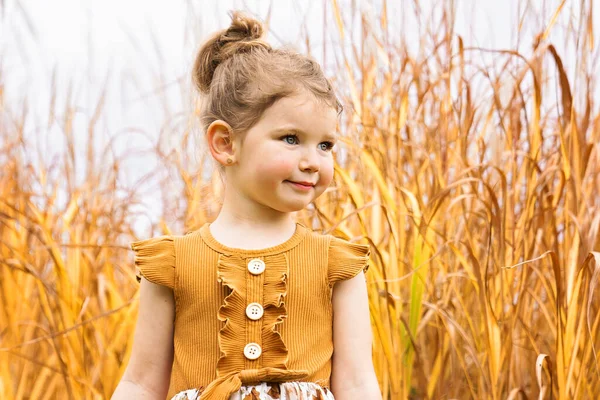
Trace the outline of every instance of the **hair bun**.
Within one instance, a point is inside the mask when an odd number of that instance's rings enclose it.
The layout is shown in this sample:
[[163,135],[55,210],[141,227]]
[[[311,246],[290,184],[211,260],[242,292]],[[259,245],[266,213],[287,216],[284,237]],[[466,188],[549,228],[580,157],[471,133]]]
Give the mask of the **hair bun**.
[[232,22],[229,28],[224,32],[223,39],[230,41],[249,39],[260,39],[263,34],[263,26],[261,22],[239,11],[235,11],[231,13]]
[[271,50],[271,46],[262,39],[264,31],[263,24],[258,20],[239,11],[235,11],[230,14],[232,21],[230,26],[226,29],[216,33],[205,43],[199,51],[196,58],[193,69],[193,79],[196,86],[200,92],[206,93],[210,90],[210,86],[213,79],[216,68],[226,60],[236,54],[248,52],[256,48],[262,48],[266,50]]

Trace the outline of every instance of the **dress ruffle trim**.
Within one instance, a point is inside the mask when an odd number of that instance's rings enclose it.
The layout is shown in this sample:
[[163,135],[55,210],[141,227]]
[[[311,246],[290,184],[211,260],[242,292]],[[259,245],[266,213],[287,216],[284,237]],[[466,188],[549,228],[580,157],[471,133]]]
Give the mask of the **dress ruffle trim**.
[[362,272],[366,273],[369,268],[370,250],[370,246],[356,243],[352,243],[336,237],[332,237],[329,247],[328,274],[328,279],[331,287],[337,282],[342,280],[346,280],[355,277],[358,273]]
[[277,328],[287,316],[285,301],[287,293],[288,263],[284,254],[262,257],[267,267],[264,272],[262,305],[264,310],[261,334],[262,347],[261,362],[264,368],[244,370],[246,359],[243,353],[246,326],[247,284],[247,262],[251,259],[236,255],[220,254],[217,267],[217,280],[232,290],[226,297],[218,312],[218,319],[226,323],[217,335],[221,353],[217,366],[217,374],[219,378],[212,382],[202,394],[201,399],[222,399],[227,400],[229,396],[239,390],[242,384],[272,379],[280,382],[304,379],[308,376],[308,371],[303,370],[297,371],[287,370],[288,350]]
[[139,283],[142,276],[154,283],[174,288],[175,284],[175,251],[173,238],[167,235],[133,242],[130,245],[135,254],[136,278]]

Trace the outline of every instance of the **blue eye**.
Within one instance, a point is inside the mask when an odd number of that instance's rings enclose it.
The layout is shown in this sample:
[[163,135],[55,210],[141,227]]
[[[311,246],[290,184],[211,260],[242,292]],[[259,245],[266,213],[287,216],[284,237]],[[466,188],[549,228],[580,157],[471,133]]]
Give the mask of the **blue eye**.
[[320,149],[324,151],[330,151],[333,149],[334,145],[332,142],[324,142],[319,144]]
[[[287,135],[280,138],[283,140],[287,143],[290,144],[297,144],[298,142],[298,137],[295,135]],[[291,141],[289,140],[287,139],[291,139]]]

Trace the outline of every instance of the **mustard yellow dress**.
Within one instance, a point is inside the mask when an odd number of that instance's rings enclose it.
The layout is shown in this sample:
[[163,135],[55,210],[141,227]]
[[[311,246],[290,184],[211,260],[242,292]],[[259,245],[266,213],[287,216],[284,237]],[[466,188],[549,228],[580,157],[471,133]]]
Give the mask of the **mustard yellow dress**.
[[332,290],[336,282],[354,277],[362,271],[367,271],[370,249],[368,245],[354,243],[329,235],[318,234],[298,222],[293,237],[280,245],[260,250],[231,249],[215,240],[207,223],[198,230],[182,236],[162,236],[132,243],[139,280],[142,275],[151,282],[172,288],[175,300],[175,314],[173,348],[174,354],[168,398],[176,400],[287,399],[303,400],[316,399],[334,399],[330,386],[333,346],[333,312],[331,300]]

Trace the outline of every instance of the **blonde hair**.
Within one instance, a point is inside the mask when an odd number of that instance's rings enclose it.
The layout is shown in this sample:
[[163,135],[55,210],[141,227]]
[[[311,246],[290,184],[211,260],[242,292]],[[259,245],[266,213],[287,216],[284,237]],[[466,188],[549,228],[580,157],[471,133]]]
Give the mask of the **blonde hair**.
[[299,90],[304,89],[329,106],[335,108],[338,114],[342,111],[342,107],[335,94],[331,85],[317,62],[309,57],[292,50],[272,48],[263,38],[264,29],[261,22],[240,12],[231,13],[232,21],[230,27],[213,35],[199,50],[193,68],[193,82],[204,98],[204,104],[200,112],[201,123],[204,130],[215,120],[223,120],[231,126],[234,132],[245,132],[258,122],[264,111],[279,99],[295,94]]

